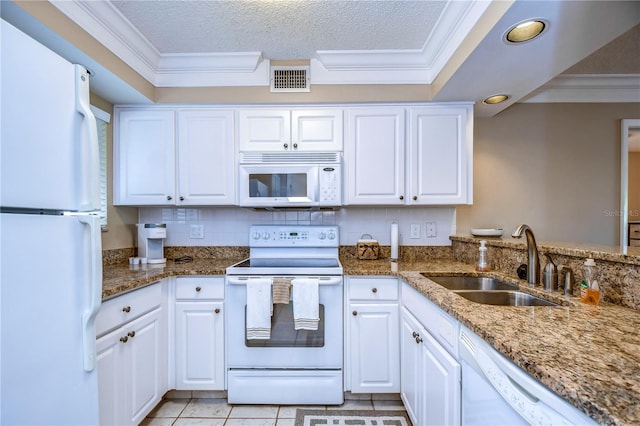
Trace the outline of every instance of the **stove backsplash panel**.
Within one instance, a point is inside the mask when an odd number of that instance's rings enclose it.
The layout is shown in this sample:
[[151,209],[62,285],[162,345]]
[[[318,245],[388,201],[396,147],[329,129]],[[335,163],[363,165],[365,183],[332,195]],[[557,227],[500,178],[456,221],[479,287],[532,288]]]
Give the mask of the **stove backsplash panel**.
[[[231,207],[174,208],[147,207],[139,209],[139,223],[167,223],[167,236],[164,246],[247,246],[249,239],[249,225],[257,224],[340,225],[340,246],[354,246],[364,234],[368,234],[382,245],[391,245],[391,223],[398,222],[400,246],[451,246],[449,236],[455,234],[455,207],[345,207],[337,210],[317,211],[273,211],[255,210]],[[417,238],[410,238],[412,225],[419,225],[420,232]],[[427,236],[427,223],[435,225],[436,236]]]

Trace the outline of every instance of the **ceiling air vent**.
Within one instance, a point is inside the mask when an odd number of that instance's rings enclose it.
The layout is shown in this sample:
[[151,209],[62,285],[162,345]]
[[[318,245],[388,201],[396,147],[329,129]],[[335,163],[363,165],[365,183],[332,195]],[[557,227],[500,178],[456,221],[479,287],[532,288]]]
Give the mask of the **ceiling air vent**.
[[310,92],[309,75],[309,66],[271,66],[271,92]]

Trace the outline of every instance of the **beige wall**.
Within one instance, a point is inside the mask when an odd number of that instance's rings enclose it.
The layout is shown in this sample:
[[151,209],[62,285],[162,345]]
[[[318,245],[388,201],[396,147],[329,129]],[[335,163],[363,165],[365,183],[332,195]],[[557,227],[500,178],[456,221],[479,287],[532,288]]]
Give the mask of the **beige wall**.
[[521,222],[531,226],[538,240],[555,240],[615,245],[619,244],[620,119],[640,117],[640,104],[517,104],[491,118],[476,118],[474,132],[474,205],[457,208],[457,233],[468,233],[470,228],[491,227],[503,227],[508,234]]
[[628,206],[630,211],[629,216],[629,221],[640,221],[640,152],[629,152],[629,172],[628,176],[629,188],[629,193]]
[[113,105],[92,93],[91,98],[91,104],[105,111],[112,115],[112,119],[107,128],[107,157],[108,161],[107,170],[108,175],[107,186],[107,192],[108,208],[107,213],[108,229],[102,232],[102,245],[104,250],[134,247],[135,224],[138,216],[138,208],[128,207],[113,207]]

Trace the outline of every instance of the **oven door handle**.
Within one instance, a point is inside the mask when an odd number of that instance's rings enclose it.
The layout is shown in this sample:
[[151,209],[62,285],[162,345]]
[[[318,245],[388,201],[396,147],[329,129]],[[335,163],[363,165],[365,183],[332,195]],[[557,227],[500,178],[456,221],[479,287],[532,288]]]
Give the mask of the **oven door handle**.
[[[319,282],[319,285],[323,286],[326,285],[341,285],[343,281],[342,276],[318,277],[305,277],[306,278],[318,278]],[[257,277],[237,276],[227,276],[227,283],[233,285],[246,285],[248,280],[251,278],[255,278]],[[296,277],[276,277],[279,278],[289,278],[293,279]]]

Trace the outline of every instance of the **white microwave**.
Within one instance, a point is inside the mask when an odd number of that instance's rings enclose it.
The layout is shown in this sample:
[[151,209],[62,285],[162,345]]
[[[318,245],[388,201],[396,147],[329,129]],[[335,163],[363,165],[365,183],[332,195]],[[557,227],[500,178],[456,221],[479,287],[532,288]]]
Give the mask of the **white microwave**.
[[[266,208],[290,208],[337,207],[342,205],[342,169],[338,152],[332,156],[319,156],[313,153],[300,155],[285,154],[281,155],[263,155],[252,153],[241,157],[238,186],[239,190],[239,205],[243,207]],[[322,162],[313,163],[322,159]]]

